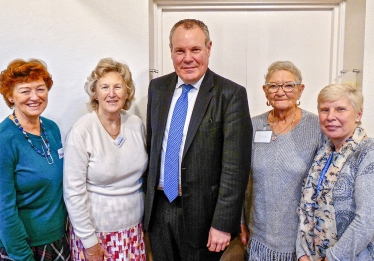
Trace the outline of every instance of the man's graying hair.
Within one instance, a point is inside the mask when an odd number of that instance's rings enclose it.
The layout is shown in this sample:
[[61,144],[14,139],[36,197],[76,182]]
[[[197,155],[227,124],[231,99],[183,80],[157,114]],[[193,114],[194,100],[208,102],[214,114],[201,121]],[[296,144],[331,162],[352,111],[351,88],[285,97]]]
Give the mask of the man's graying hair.
[[208,46],[210,41],[210,36],[208,28],[203,22],[195,19],[183,19],[185,20],[181,20],[175,24],[172,28],[170,32],[169,39],[170,44],[169,42],[170,49],[172,49],[172,37],[175,31],[179,26],[183,26],[183,28],[187,30],[196,28],[197,27],[201,29],[204,32],[205,36],[205,42],[206,46]]

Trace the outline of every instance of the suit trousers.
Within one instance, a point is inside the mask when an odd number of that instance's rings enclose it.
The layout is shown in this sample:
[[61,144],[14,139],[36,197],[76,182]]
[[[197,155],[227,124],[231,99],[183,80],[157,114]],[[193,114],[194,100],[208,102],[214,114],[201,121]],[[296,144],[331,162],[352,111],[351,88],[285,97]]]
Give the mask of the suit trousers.
[[206,246],[199,248],[194,248],[189,245],[186,236],[185,230],[189,228],[184,228],[183,219],[182,199],[179,195],[174,201],[170,203],[163,191],[156,191],[155,200],[155,212],[154,212],[152,224],[149,230],[151,249],[154,261],[219,261],[224,251],[218,252],[210,252]]

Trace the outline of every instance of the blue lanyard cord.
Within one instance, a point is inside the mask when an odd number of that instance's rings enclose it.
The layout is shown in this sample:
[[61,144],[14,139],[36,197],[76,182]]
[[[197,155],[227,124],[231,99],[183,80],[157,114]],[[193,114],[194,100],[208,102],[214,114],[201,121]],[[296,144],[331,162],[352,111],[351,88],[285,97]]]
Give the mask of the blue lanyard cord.
[[332,151],[331,153],[327,161],[327,162],[322,171],[319,179],[318,182],[316,189],[316,193],[315,197],[317,197],[320,191],[322,191],[321,185],[322,185],[323,180],[324,180],[328,169],[331,164],[333,156],[334,153]]

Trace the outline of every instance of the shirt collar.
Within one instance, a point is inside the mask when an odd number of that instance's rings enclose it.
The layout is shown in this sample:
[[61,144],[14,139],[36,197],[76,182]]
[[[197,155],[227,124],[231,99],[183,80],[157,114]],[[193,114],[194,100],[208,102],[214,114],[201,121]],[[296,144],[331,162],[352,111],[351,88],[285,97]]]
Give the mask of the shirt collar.
[[[195,83],[193,84],[189,84],[192,85],[195,89],[199,90],[200,87],[204,78],[205,74]],[[178,80],[176,86],[176,88],[180,88],[182,84],[185,84],[183,80],[178,76]]]

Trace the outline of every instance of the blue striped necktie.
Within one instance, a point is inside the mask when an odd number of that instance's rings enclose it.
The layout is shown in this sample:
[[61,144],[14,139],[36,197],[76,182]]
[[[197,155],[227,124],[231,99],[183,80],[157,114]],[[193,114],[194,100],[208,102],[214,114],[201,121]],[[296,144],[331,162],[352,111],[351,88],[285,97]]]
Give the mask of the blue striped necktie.
[[194,87],[187,84],[182,84],[182,94],[178,99],[175,106],[172,117],[169,130],[165,157],[164,168],[164,192],[171,203],[178,195],[179,175],[179,156],[183,133],[186,117],[188,106],[188,92]]

